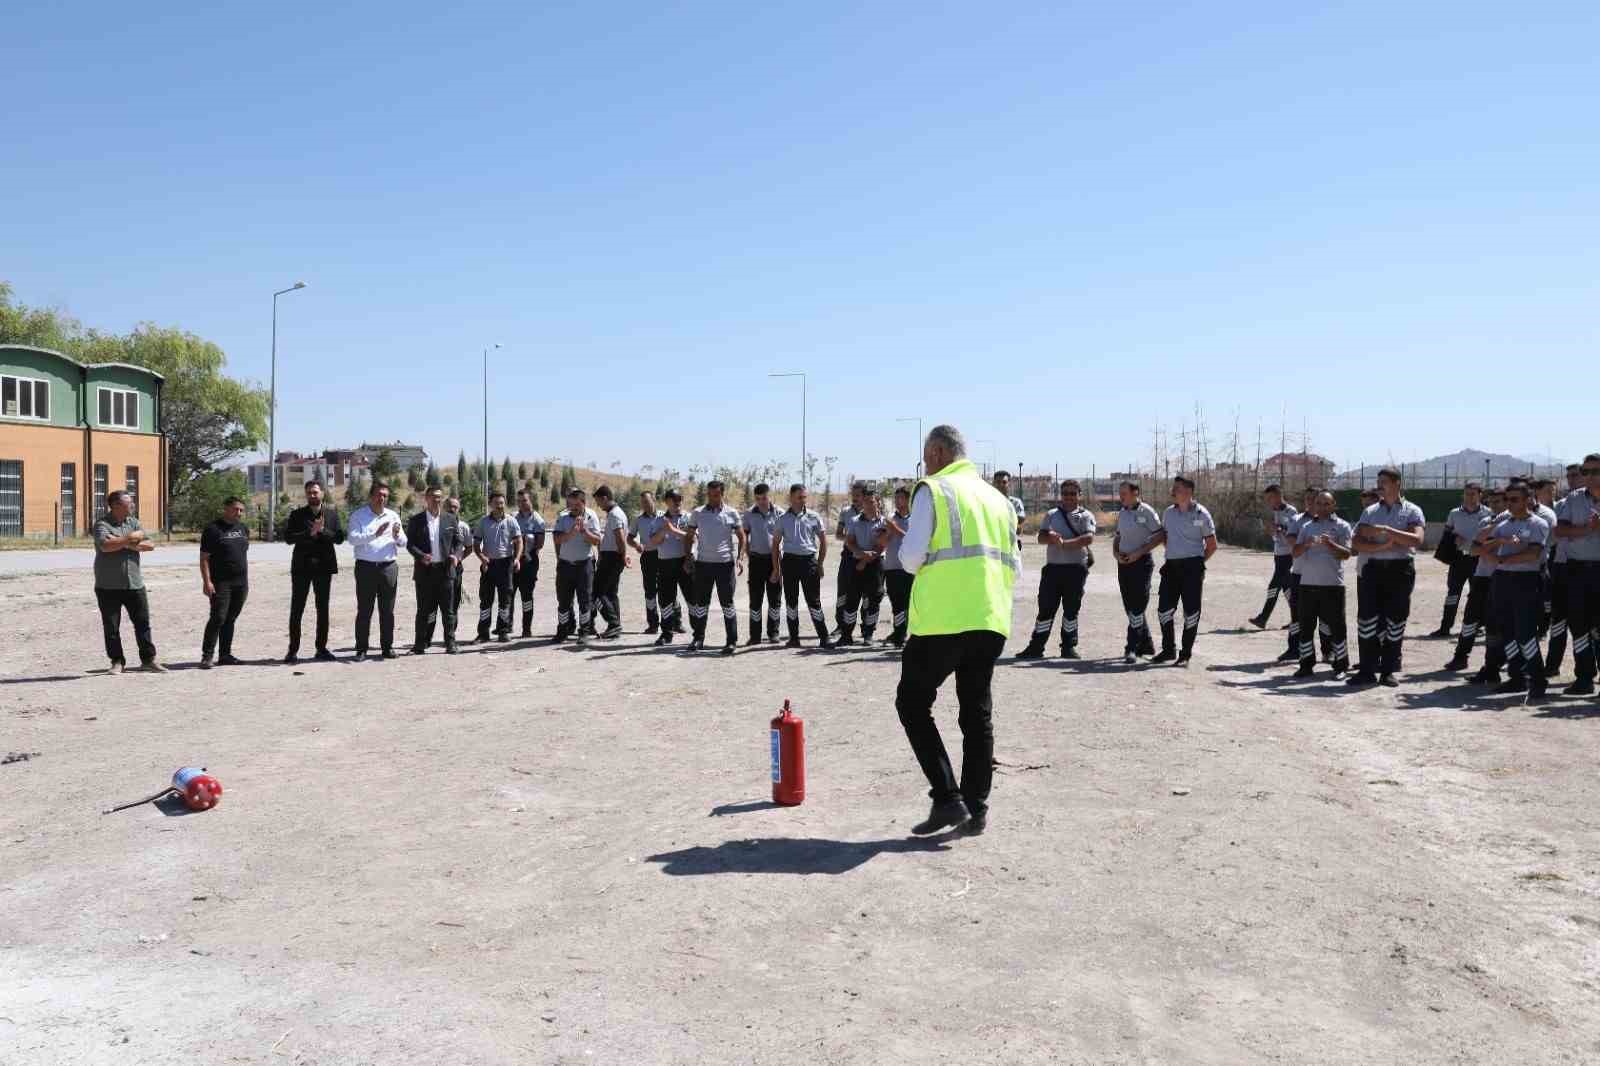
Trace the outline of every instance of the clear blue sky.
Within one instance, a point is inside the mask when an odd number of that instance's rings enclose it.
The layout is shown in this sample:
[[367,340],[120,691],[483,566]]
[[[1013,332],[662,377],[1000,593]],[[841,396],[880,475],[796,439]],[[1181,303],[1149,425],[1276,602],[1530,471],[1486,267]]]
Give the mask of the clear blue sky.
[[1102,471],[1148,455],[1157,420],[1174,435],[1200,402],[1219,445],[1237,411],[1247,436],[1309,421],[1312,446],[1339,461],[1413,459],[1466,447],[1572,456],[1600,446],[1593,414],[1559,416],[1563,366],[1583,393],[1595,360],[1600,5],[1487,3],[1189,6],[1169,12],[1106,4],[400,4],[26,5],[8,12],[0,55],[8,102],[0,169],[0,271],[26,303],[61,305],[91,324],[123,330],[144,319],[187,328],[223,344],[235,374],[267,379],[271,291],[303,277],[311,287],[280,302],[280,447],[321,448],[372,438],[414,438],[445,457],[478,450],[480,346],[494,340],[491,453],[661,466],[791,459],[798,453],[798,389],[767,370],[810,371],[810,450],[839,457],[838,473],[904,470],[914,460],[912,415],[994,439],[1002,463]]

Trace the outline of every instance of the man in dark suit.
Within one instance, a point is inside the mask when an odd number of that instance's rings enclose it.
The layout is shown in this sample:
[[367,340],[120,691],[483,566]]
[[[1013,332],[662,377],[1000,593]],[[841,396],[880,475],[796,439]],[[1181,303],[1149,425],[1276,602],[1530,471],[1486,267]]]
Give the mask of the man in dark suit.
[[448,654],[457,654],[456,632],[457,618],[455,591],[459,578],[458,569],[460,561],[471,549],[471,535],[455,514],[443,510],[443,492],[437,488],[429,488],[425,497],[425,510],[412,516],[406,533],[408,550],[413,557],[416,606],[415,639],[411,650],[414,655],[424,655],[433,637],[436,616],[442,615],[445,646]]
[[291,601],[289,623],[289,647],[283,661],[289,664],[297,663],[301,639],[301,622],[309,593],[314,591],[316,618],[316,661],[333,661],[334,657],[327,647],[329,626],[328,615],[331,578],[339,569],[334,545],[346,542],[346,532],[334,507],[324,505],[324,492],[321,484],[313,480],[305,484],[307,504],[290,512],[285,529],[285,540],[293,546],[291,565]]

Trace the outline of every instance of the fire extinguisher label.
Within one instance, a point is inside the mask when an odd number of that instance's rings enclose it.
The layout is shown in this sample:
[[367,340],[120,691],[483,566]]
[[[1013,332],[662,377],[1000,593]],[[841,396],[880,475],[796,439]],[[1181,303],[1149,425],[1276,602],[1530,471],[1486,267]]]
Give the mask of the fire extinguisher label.
[[782,778],[781,769],[781,739],[780,730],[775,728],[770,730],[771,764],[771,780],[775,783],[781,782]]
[[174,776],[174,787],[185,790],[193,780],[203,775],[205,771],[203,768],[185,767],[178,770]]

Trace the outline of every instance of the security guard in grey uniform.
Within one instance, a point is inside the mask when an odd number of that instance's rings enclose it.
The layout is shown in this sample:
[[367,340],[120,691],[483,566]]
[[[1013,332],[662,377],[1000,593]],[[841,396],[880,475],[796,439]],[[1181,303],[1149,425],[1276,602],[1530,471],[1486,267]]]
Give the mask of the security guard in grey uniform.
[[663,520],[657,512],[653,493],[643,492],[640,498],[640,513],[634,518],[627,542],[638,553],[647,620],[646,635],[658,634],[660,621],[660,610],[657,601],[657,581],[659,566],[659,549],[648,545],[655,542],[655,536]]
[[535,590],[546,533],[546,525],[539,511],[534,508],[530,492],[524,489],[517,492],[516,497],[518,508],[515,517],[522,535],[523,551],[520,566],[515,575],[515,589],[521,604],[522,638],[531,638]]
[[1118,563],[1118,580],[1121,599],[1128,621],[1123,662],[1130,665],[1136,663],[1139,656],[1153,656],[1156,650],[1147,625],[1147,611],[1154,565],[1150,553],[1158,542],[1154,539],[1161,526],[1161,519],[1154,509],[1140,499],[1141,487],[1136,483],[1126,479],[1119,487],[1120,504],[1113,542],[1113,553]]
[[1456,537],[1464,556],[1472,562],[1473,569],[1467,580],[1461,627],[1454,655],[1443,667],[1448,671],[1464,670],[1469,664],[1470,655],[1480,631],[1484,636],[1490,665],[1486,671],[1496,674],[1499,668],[1496,664],[1500,655],[1498,620],[1491,618],[1489,607],[1494,561],[1493,553],[1484,549],[1481,542],[1492,524],[1501,504],[1499,492],[1491,492],[1486,498],[1478,482],[1470,482],[1463,496],[1477,503],[1474,508],[1459,507],[1452,510],[1447,519],[1447,532]]
[[497,595],[499,603],[494,628],[497,641],[504,644],[510,640],[513,607],[512,600],[516,573],[520,568],[523,551],[521,528],[517,520],[506,512],[504,493],[495,490],[489,498],[490,513],[481,518],[475,533],[473,550],[480,562],[479,611],[476,641],[483,644],[489,640],[491,616]]
[[[1300,616],[1298,596],[1304,557],[1291,552],[1291,560],[1287,585],[1287,591],[1291,616],[1287,631],[1287,646],[1285,652],[1278,657],[1278,662],[1297,662],[1300,654]],[[1291,545],[1297,544],[1301,528],[1312,519],[1312,505],[1321,490],[1308,486],[1302,498],[1302,507],[1287,523],[1288,538]],[[1324,638],[1324,653],[1326,659],[1327,647]]]
[[1080,659],[1077,651],[1079,618],[1096,528],[1096,521],[1092,513],[1080,505],[1081,487],[1077,481],[1069,479],[1059,485],[1060,503],[1045,515],[1036,540],[1047,547],[1046,563],[1041,572],[1038,596],[1038,613],[1030,641],[1017,659],[1042,659],[1058,606],[1063,614],[1061,645],[1061,658]]
[[1451,510],[1447,517],[1443,535],[1452,539],[1459,554],[1448,564],[1446,593],[1439,627],[1429,636],[1440,638],[1449,637],[1457,615],[1461,597],[1476,569],[1477,560],[1465,547],[1471,543],[1481,524],[1482,488],[1478,482],[1472,481],[1464,485],[1461,505]]
[[907,633],[909,602],[914,576],[906,570],[900,558],[900,547],[907,533],[910,519],[910,491],[903,486],[895,489],[893,513],[886,519],[886,538],[883,564],[886,588],[892,614],[892,630],[884,642],[903,648]]
[[1482,546],[1496,555],[1491,603],[1500,616],[1500,630],[1504,643],[1508,679],[1495,690],[1500,693],[1527,692],[1531,699],[1544,696],[1547,685],[1537,632],[1542,605],[1543,591],[1542,569],[1551,533],[1548,521],[1529,510],[1532,499],[1532,486],[1522,483],[1509,486],[1506,492],[1507,513],[1497,516]]
[[[1548,649],[1546,657],[1546,676],[1551,679],[1559,676],[1567,645],[1569,624],[1568,591],[1568,542],[1556,535],[1552,526],[1552,540],[1554,548],[1549,567],[1551,608]],[[1568,495],[1584,486],[1580,464],[1569,464],[1566,469],[1566,488],[1556,500],[1553,506],[1558,527],[1566,516]]]
[[1277,484],[1270,484],[1263,491],[1263,499],[1268,509],[1268,514],[1264,521],[1264,528],[1272,543],[1274,555],[1274,567],[1261,611],[1248,621],[1258,629],[1265,629],[1281,595],[1288,590],[1290,572],[1294,557],[1294,541],[1290,531],[1291,524],[1300,512],[1284,501],[1281,486]]
[[720,654],[731,657],[737,649],[737,612],[734,602],[734,580],[737,574],[742,574],[747,550],[747,540],[738,511],[723,502],[724,483],[715,479],[706,484],[706,504],[692,512],[688,521],[688,545],[694,560],[694,601],[691,605],[691,641],[688,651],[703,650],[712,589],[716,591],[725,625],[726,642]]
[[853,564],[849,544],[849,524],[861,513],[862,497],[866,490],[865,482],[855,482],[850,489],[850,504],[840,512],[834,535],[841,542],[841,561],[836,579],[835,636],[842,633],[844,608],[848,593],[848,573]]
[[659,524],[652,524],[650,538],[641,542],[655,549],[658,555],[656,586],[660,618],[660,633],[656,642],[658,646],[670,644],[675,634],[685,632],[676,597],[682,592],[686,606],[694,604],[694,590],[688,563],[688,516],[681,512],[682,496],[677,490],[669,490],[665,495],[668,510],[660,516]]
[[[832,648],[832,644],[821,606],[820,585],[828,543],[820,516],[807,507],[808,493],[802,484],[796,483],[789,488],[790,507],[779,516],[774,551],[778,559],[784,593],[786,621],[789,635],[787,647],[800,648],[798,614],[799,602],[802,591],[822,649]],[[778,574],[770,580],[778,581]]]
[[598,516],[586,506],[586,493],[575,486],[567,494],[568,508],[554,521],[553,536],[558,558],[556,581],[558,606],[558,627],[553,643],[560,644],[575,633],[580,645],[586,644],[592,622],[592,601],[594,566],[593,552],[602,540]]
[[609,487],[602,484],[595,491],[595,501],[601,515],[602,533],[595,579],[595,601],[598,612],[607,622],[607,629],[599,635],[600,639],[616,639],[624,631],[621,622],[619,593],[622,574],[632,565],[627,552],[628,519],[622,508],[616,505]]
[[742,521],[748,542],[749,564],[747,583],[750,634],[746,644],[754,646],[761,643],[763,600],[767,603],[765,608],[767,641],[776,643],[778,639],[780,611],[780,586],[770,581],[776,567],[772,544],[779,511],[771,504],[769,484],[763,482],[754,487],[755,504],[743,514]]
[[1334,512],[1335,501],[1331,492],[1322,489],[1310,504],[1311,514],[1300,524],[1293,553],[1300,564],[1298,599],[1300,640],[1297,678],[1314,677],[1317,644],[1314,634],[1326,628],[1331,643],[1323,655],[1331,662],[1334,678],[1341,677],[1349,668],[1343,562],[1352,556],[1352,527]]
[[854,645],[854,628],[859,619],[862,629],[862,643],[870,644],[877,624],[884,588],[883,556],[886,550],[888,533],[887,524],[881,514],[881,501],[877,493],[869,489],[863,493],[860,514],[851,522],[848,541],[854,561],[847,582],[847,593],[842,634],[835,647]]
[[1387,687],[1397,687],[1405,633],[1415,582],[1414,550],[1422,543],[1427,522],[1420,508],[1402,497],[1402,478],[1397,470],[1386,468],[1378,472],[1379,502],[1365,510],[1355,527],[1354,543],[1358,551],[1369,556],[1366,602],[1358,602],[1358,638],[1360,661],[1358,672],[1346,681],[1351,687],[1377,682]]
[[[1165,556],[1158,588],[1158,618],[1162,635],[1162,650],[1150,661],[1158,663],[1176,660],[1180,667],[1190,663],[1201,617],[1206,562],[1217,550],[1216,526],[1209,510],[1195,500],[1195,482],[1181,475],[1173,479],[1172,503],[1162,514],[1162,527],[1151,541],[1165,546]],[[1181,601],[1184,617],[1181,651],[1174,650],[1175,615]]]
[[1593,695],[1596,672],[1596,642],[1600,640],[1600,453],[1592,453],[1584,457],[1581,470],[1586,484],[1566,496],[1564,518],[1559,518],[1556,532],[1567,544],[1568,623],[1575,665],[1576,680],[1563,691],[1568,695]]

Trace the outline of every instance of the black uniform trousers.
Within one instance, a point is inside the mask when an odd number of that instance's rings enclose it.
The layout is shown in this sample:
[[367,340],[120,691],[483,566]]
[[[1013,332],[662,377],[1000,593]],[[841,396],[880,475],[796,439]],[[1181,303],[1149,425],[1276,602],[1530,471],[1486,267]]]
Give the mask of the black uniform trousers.
[[845,605],[848,597],[849,579],[847,572],[853,568],[855,559],[850,550],[846,549],[841,552],[839,565],[836,580],[835,627],[842,630]]
[[[901,655],[902,671],[896,694],[896,709],[910,745],[930,785],[930,795],[936,805],[961,798],[974,816],[986,813],[992,782],[994,745],[991,684],[995,663],[1004,648],[1005,638],[999,633],[980,630],[948,635],[910,636]],[[963,736],[962,771],[958,782],[932,712],[939,688],[951,674],[955,674],[959,726]]]
[[357,560],[355,566],[355,582],[357,601],[355,625],[356,654],[364,654],[368,651],[373,608],[377,607],[380,623],[380,647],[383,652],[392,652],[394,628],[394,609],[397,592],[398,567],[395,562],[383,563]]
[[777,639],[781,609],[781,585],[770,580],[773,569],[773,555],[750,551],[749,556],[749,568],[747,578],[747,587],[749,603],[749,625],[752,638],[758,637],[762,631],[763,600],[765,602],[766,631],[769,638]]
[[704,641],[712,589],[715,588],[725,625],[727,643],[731,645],[737,642],[737,612],[735,604],[735,564],[731,562],[716,562],[696,561],[693,570],[693,597],[690,608],[693,640]]
[[1287,650],[1298,657],[1301,631],[1299,605],[1299,592],[1301,585],[1301,575],[1292,573],[1288,576],[1286,588],[1290,611],[1290,623],[1287,630]]
[[1070,564],[1046,564],[1041,571],[1038,595],[1038,610],[1029,648],[1043,649],[1048,640],[1058,608],[1062,610],[1062,649],[1075,647],[1078,642],[1078,620],[1088,572],[1085,566]]
[[316,620],[316,652],[327,651],[329,628],[329,608],[332,573],[291,573],[291,599],[289,619],[289,655],[297,656],[301,644],[302,620],[308,598],[314,594],[314,604]]
[[640,552],[640,570],[647,622],[647,628],[653,630],[659,626],[660,612],[657,600],[657,578],[659,566],[659,554],[654,549]]
[[144,589],[106,589],[96,587],[95,592],[102,621],[105,650],[110,662],[126,665],[120,633],[121,615],[125,609],[132,627],[142,663],[154,662],[157,653],[152,637],[147,594]]
[[1477,557],[1465,556],[1450,563],[1447,573],[1447,588],[1440,625],[1441,630],[1449,630],[1455,623],[1463,589],[1467,588],[1478,563]]
[[1153,654],[1155,649],[1146,619],[1154,564],[1148,555],[1131,564],[1118,564],[1118,581],[1122,604],[1127,615],[1128,623],[1124,651],[1140,654]]
[[914,575],[903,569],[885,569],[886,592],[891,606],[893,628],[890,637],[891,642],[900,645],[904,643],[908,624],[909,604]]
[[859,570],[854,562],[848,566],[846,601],[843,619],[843,633],[849,637],[858,621],[861,626],[863,639],[870,640],[878,622],[884,590],[884,574],[881,561],[875,560]]
[[431,644],[436,623],[442,617],[444,642],[447,648],[455,647],[458,622],[455,589],[457,582],[457,570],[453,559],[439,564],[416,568],[414,572],[414,586],[416,597],[415,633],[412,651],[425,650]]
[[202,657],[209,658],[215,648],[223,658],[231,656],[235,625],[246,601],[248,592],[247,579],[241,578],[232,581],[213,582],[214,593],[210,598],[210,609],[202,640]]
[[1489,603],[1491,596],[1491,576],[1474,576],[1468,578],[1466,589],[1465,604],[1462,614],[1462,626],[1457,638],[1455,657],[1465,662],[1469,657],[1478,635],[1482,633],[1488,643],[1490,629],[1499,627],[1490,625]]
[[1550,673],[1558,672],[1564,657],[1568,638],[1568,564],[1560,562],[1550,562],[1549,567],[1549,597],[1550,609],[1548,633],[1548,648],[1546,663]]
[[820,638],[826,641],[828,632],[821,605],[819,568],[815,556],[786,553],[781,556],[781,566],[787,628],[790,639],[799,639],[799,599],[803,591],[811,619]]
[[522,636],[531,636],[534,605],[534,595],[539,573],[539,558],[537,554],[528,554],[523,558],[521,566],[514,576],[514,587],[521,604]]
[[1274,564],[1272,577],[1270,578],[1265,600],[1258,619],[1265,625],[1276,607],[1280,594],[1287,591],[1289,587],[1290,572],[1294,557],[1289,554],[1274,554]]
[[560,641],[589,625],[592,619],[592,595],[595,563],[591,558],[580,561],[557,560],[556,587],[558,606],[558,624],[556,640]]
[[1600,637],[1600,562],[1569,559],[1567,564],[1568,592],[1568,622],[1577,679],[1592,681],[1596,675],[1596,642]]
[[661,629],[682,633],[684,626],[677,600],[679,593],[683,595],[686,606],[694,602],[693,583],[686,565],[688,559],[684,557],[658,559],[656,578],[656,592]]
[[1365,564],[1366,586],[1358,591],[1357,613],[1360,672],[1366,674],[1399,672],[1402,664],[1402,649],[1415,581],[1415,567],[1412,559],[1373,559]]
[[1542,684],[1544,671],[1538,636],[1538,628],[1543,606],[1543,583],[1540,573],[1501,570],[1494,573],[1491,601],[1499,622],[1508,676],[1513,679],[1524,678]]
[[621,627],[620,602],[620,583],[625,567],[624,558],[620,552],[601,551],[595,571],[594,586],[594,601],[596,608],[609,627]]
[[1184,614],[1184,624],[1181,651],[1186,656],[1191,653],[1197,635],[1201,614],[1205,566],[1204,558],[1167,559],[1161,568],[1158,590],[1158,618],[1161,629],[1163,651],[1173,650],[1176,609],[1181,600]]
[[1346,591],[1344,585],[1309,585],[1300,580],[1298,591],[1298,617],[1300,638],[1298,657],[1303,668],[1315,664],[1317,645],[1316,635],[1323,630],[1327,631],[1330,646],[1325,651],[1325,658],[1329,658],[1336,672],[1343,672],[1349,668],[1346,613]]
[[514,575],[513,571],[514,557],[509,556],[502,558],[491,558],[479,577],[477,639],[484,642],[488,639],[492,619],[496,636],[509,636],[512,626]]

